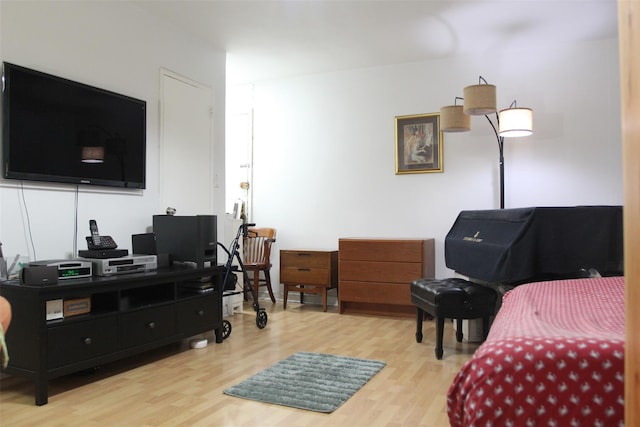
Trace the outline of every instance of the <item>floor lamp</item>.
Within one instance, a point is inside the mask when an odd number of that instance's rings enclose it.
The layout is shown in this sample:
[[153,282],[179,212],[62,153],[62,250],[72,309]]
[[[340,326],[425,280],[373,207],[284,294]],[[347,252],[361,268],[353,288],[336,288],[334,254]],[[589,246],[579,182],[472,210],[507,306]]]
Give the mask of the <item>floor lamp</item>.
[[[481,75],[478,84],[464,87],[464,98],[456,97],[453,105],[445,106],[440,109],[440,127],[442,132],[464,132],[470,130],[470,115],[485,115],[492,128],[497,140],[499,152],[500,186],[500,209],[504,209],[504,137],[519,137],[531,135],[532,131],[533,114],[531,109],[517,107],[515,99],[508,108],[498,112],[496,105],[496,86],[487,83]],[[495,125],[489,115],[495,113]],[[457,105],[458,100],[463,101],[463,105]]]

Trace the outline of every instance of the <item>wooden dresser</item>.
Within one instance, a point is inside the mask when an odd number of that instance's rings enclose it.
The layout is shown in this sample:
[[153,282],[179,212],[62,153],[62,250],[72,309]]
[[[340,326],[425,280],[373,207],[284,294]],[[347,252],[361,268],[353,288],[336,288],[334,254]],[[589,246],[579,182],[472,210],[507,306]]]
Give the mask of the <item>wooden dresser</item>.
[[300,302],[304,303],[304,293],[322,294],[323,310],[327,312],[327,290],[337,288],[338,280],[338,251],[307,250],[280,250],[280,282],[284,285],[283,296],[283,303],[285,310],[289,291],[300,292]]
[[435,278],[434,239],[372,239],[340,238],[339,243],[339,286],[338,293],[340,313],[361,313],[385,315],[415,316],[415,308],[411,302],[410,291],[410,283],[417,278]]

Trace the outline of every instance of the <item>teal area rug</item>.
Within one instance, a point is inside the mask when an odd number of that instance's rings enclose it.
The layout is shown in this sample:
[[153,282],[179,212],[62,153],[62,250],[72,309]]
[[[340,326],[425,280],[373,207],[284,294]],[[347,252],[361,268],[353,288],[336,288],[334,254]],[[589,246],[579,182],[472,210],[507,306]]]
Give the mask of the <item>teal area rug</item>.
[[270,367],[225,390],[224,394],[247,399],[319,412],[329,413],[334,411],[360,389],[376,374],[385,366],[386,362],[326,354],[305,352],[298,352]]

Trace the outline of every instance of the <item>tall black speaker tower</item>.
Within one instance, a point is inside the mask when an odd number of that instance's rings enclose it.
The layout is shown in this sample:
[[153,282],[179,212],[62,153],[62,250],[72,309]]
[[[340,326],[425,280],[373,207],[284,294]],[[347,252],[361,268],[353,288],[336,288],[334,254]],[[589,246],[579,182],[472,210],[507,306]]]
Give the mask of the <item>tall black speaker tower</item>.
[[168,253],[172,261],[193,262],[199,267],[203,267],[207,261],[212,265],[217,265],[217,219],[215,215],[178,216],[173,215],[153,215],[153,231],[156,237],[157,252],[161,254]]

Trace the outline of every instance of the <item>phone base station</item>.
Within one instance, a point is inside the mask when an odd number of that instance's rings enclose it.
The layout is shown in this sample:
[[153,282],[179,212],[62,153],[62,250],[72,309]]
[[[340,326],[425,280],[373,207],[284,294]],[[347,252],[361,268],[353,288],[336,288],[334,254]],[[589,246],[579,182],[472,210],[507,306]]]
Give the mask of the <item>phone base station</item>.
[[83,258],[94,258],[99,259],[116,258],[123,257],[128,255],[128,249],[96,249],[94,250],[80,250],[78,253],[79,256]]

